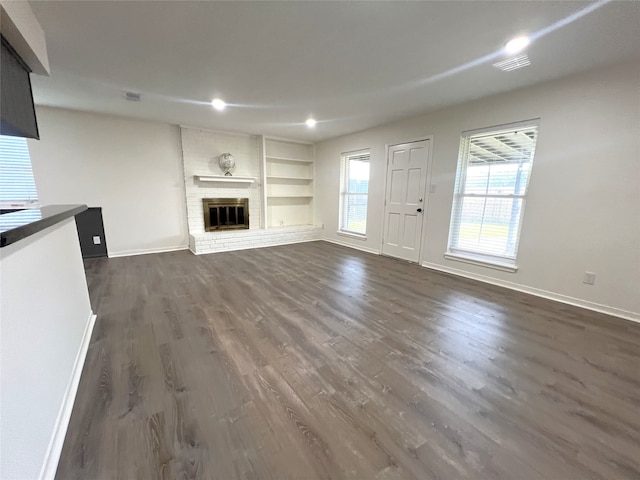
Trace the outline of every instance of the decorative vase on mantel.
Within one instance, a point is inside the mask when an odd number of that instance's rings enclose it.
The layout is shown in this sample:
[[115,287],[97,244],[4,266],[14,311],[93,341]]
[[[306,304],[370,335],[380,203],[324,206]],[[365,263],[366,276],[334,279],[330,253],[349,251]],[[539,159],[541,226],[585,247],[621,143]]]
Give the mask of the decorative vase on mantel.
[[225,176],[232,176],[231,170],[235,168],[235,159],[231,153],[224,153],[219,156],[219,164],[224,173]]

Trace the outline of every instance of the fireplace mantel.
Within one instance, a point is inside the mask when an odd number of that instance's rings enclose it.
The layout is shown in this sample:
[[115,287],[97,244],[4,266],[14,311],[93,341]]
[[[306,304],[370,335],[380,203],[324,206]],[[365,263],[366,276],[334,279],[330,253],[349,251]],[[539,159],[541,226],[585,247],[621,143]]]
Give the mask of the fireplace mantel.
[[197,174],[193,176],[196,181],[207,182],[222,183],[226,183],[247,184],[254,183],[257,179],[256,177],[238,176],[209,175],[207,174]]

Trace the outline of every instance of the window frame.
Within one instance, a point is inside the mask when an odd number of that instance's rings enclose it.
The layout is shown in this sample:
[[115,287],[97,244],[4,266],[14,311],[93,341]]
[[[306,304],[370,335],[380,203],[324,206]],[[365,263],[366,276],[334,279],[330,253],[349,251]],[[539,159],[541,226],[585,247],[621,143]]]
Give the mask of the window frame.
[[[447,250],[444,255],[448,259],[489,267],[510,272],[515,272],[519,269],[516,264],[520,241],[526,203],[539,135],[540,119],[532,119],[523,121],[466,131],[461,133],[459,153],[450,222]],[[536,136],[530,158],[530,165],[525,184],[520,193],[516,193],[521,173],[519,169],[514,185],[514,193],[510,194],[488,193],[481,194],[475,193],[468,193],[464,191],[470,164],[470,149],[472,138],[480,136],[496,136],[520,130],[533,128],[536,130]],[[489,253],[480,249],[476,250],[460,247],[459,241],[462,210],[465,198],[480,198],[484,199],[493,198],[503,199],[508,198],[521,200],[521,204],[519,209],[514,232],[510,223],[507,235],[513,247],[513,256],[505,251],[504,254]]]
[[[371,158],[370,149],[364,149],[356,151],[341,154],[340,181],[340,202],[338,228],[337,234],[362,239],[366,239],[366,218],[368,215],[370,170],[371,164],[370,160]],[[367,201],[365,217],[365,227],[364,232],[353,231],[347,228],[348,222],[346,219],[346,206],[350,196],[356,196],[365,197]],[[367,193],[349,191],[349,170],[350,168],[349,163],[354,160],[361,161],[365,161],[369,163],[369,177],[367,180]]]

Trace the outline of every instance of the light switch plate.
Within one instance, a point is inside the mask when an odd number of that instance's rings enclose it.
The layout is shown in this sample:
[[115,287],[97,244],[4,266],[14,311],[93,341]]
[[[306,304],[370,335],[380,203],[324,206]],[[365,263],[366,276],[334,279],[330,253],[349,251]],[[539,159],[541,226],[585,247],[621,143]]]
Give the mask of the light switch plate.
[[101,240],[100,236],[93,236],[93,241],[94,245],[98,245],[101,244]]

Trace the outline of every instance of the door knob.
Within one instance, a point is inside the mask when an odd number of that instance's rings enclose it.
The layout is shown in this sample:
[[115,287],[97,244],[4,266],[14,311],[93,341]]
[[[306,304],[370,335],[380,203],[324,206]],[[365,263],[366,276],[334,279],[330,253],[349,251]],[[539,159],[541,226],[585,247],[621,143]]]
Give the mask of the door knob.
[[417,211],[418,212],[422,212],[422,208],[418,208]]

